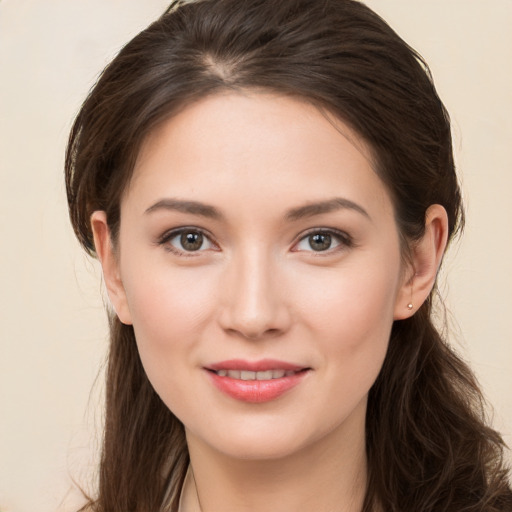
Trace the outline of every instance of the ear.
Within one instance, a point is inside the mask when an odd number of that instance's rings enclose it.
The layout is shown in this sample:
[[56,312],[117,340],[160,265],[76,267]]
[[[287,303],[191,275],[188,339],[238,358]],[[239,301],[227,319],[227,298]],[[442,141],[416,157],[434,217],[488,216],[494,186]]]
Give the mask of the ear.
[[439,267],[447,244],[448,232],[448,218],[445,208],[435,203],[428,208],[425,217],[425,231],[423,237],[412,245],[410,262],[405,273],[404,281],[398,294],[395,306],[394,319],[399,320],[413,316],[429,295],[434,285]]
[[109,228],[107,222],[106,212],[102,211],[95,211],[91,216],[91,224],[96,252],[101,264],[105,283],[110,301],[118,317],[122,323],[128,325],[132,324],[125,291],[120,275],[118,259],[113,246]]

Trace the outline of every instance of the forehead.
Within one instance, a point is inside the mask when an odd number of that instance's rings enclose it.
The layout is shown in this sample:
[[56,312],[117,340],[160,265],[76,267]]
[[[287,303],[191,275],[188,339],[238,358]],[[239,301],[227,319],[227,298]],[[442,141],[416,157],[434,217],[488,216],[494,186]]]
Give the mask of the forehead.
[[126,196],[147,197],[166,194],[176,197],[193,195],[195,199],[211,202],[212,197],[227,200],[233,194],[251,199],[259,195],[276,198],[286,204],[288,197],[292,200],[324,199],[327,195],[349,194],[354,199],[389,203],[389,197],[381,180],[375,172],[370,148],[358,135],[339,119],[300,99],[275,94],[250,92],[240,93],[229,92],[203,98],[193,103],[163,123],[148,136],[142,145]]

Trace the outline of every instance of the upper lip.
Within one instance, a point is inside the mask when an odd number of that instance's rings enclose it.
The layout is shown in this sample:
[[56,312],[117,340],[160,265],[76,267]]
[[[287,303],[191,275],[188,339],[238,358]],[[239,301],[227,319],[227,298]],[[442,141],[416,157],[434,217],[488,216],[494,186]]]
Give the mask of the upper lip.
[[205,367],[206,369],[215,371],[224,370],[241,370],[257,372],[263,371],[274,370],[297,371],[304,370],[306,367],[283,361],[271,359],[264,359],[256,361],[250,361],[239,359],[232,359],[211,364]]

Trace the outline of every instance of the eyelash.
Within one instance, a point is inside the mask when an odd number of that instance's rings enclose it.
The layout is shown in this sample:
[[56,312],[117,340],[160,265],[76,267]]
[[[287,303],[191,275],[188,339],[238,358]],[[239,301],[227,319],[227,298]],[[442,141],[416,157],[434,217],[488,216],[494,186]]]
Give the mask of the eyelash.
[[349,248],[354,247],[354,242],[351,236],[345,232],[329,228],[313,228],[302,234],[298,240],[294,245],[292,251],[295,252],[302,252],[299,250],[295,249],[298,245],[314,235],[327,235],[339,243],[334,247],[330,247],[324,250],[316,251],[311,248],[311,250],[304,250],[304,252],[310,252],[315,256],[326,256],[343,250]]
[[165,250],[173,253],[179,256],[192,257],[198,256],[206,249],[200,249],[193,251],[182,250],[172,245],[170,242],[174,239],[185,234],[198,234],[202,236],[204,241],[207,241],[212,247],[219,248],[212,240],[212,237],[202,229],[191,226],[189,227],[182,227],[165,232],[157,241],[158,245],[164,246]]
[[[355,245],[352,237],[345,232],[329,228],[313,228],[304,233],[302,233],[298,239],[293,245],[292,252],[310,252],[316,256],[321,256],[330,255],[341,250],[353,247]],[[215,248],[218,250],[218,246],[212,241],[212,237],[202,229],[193,226],[177,228],[164,233],[157,241],[158,245],[164,246],[166,250],[180,256],[191,257],[198,256],[207,249],[189,250],[182,250],[174,246],[170,242],[174,239],[187,233],[201,235],[203,238],[202,242],[206,241],[211,245],[206,249]],[[324,250],[316,251],[311,248],[311,250],[303,250],[297,249],[298,245],[314,235],[319,235],[328,236],[337,241],[336,247],[329,247]]]

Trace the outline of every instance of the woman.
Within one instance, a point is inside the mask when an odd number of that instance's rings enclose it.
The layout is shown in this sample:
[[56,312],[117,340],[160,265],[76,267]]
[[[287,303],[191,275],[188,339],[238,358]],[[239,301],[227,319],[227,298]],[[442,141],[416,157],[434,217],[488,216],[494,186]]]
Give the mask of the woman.
[[205,0],[174,3],[160,19],[132,40],[109,65],[83,105],[72,130],[66,162],[68,200],[75,233],[88,252],[99,257],[111,303],[111,343],[107,381],[106,421],[98,497],[89,504],[91,510],[282,511],[504,511],[512,508],[512,496],[502,458],[503,440],[483,422],[481,395],[471,372],[443,341],[431,320],[436,276],[447,244],[463,225],[462,205],[453,163],[449,119],[431,81],[426,64],[375,13],[354,0]]

